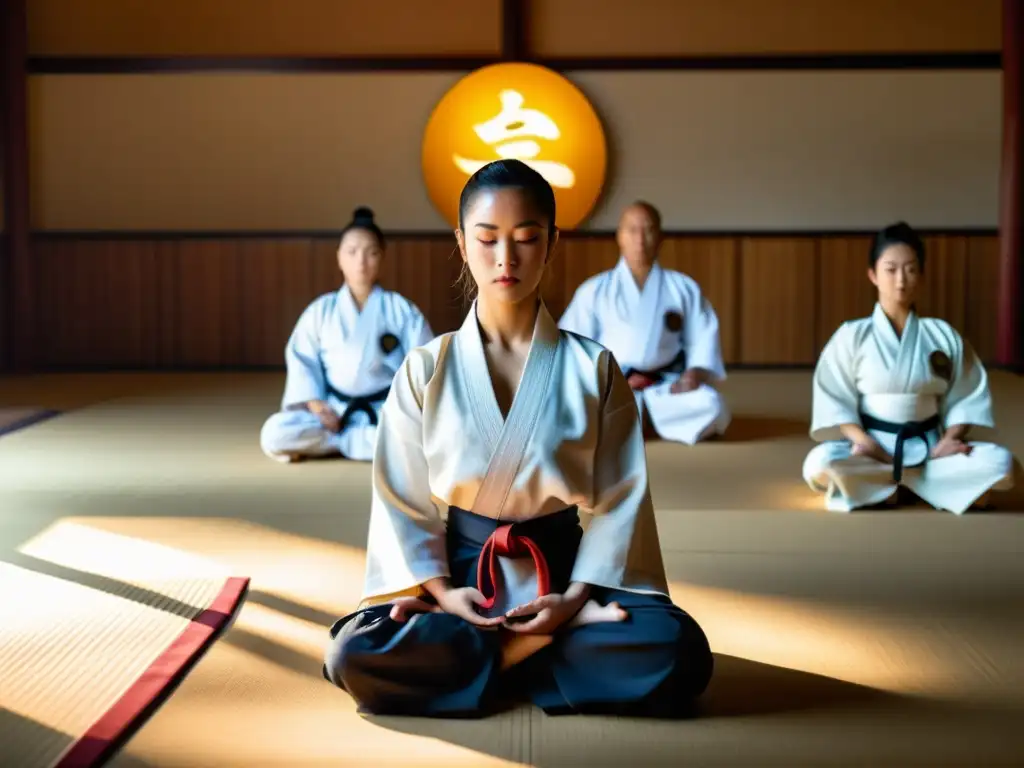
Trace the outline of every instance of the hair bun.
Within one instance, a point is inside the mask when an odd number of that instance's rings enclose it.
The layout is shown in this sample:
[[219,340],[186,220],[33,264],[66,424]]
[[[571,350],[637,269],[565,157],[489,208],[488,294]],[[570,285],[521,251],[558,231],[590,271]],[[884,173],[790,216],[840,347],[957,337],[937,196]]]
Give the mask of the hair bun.
[[374,212],[368,207],[358,207],[353,213],[353,222],[373,223],[374,219]]

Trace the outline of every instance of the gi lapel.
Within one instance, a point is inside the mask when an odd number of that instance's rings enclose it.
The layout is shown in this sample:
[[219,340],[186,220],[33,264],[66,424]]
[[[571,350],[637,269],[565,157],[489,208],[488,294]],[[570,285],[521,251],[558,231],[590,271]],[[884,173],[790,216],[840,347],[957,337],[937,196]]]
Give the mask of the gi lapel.
[[912,310],[908,316],[899,344],[899,348],[894,363],[890,371],[890,385],[892,393],[904,393],[909,392],[915,368],[921,361],[917,359],[919,330],[918,317]]
[[358,379],[380,353],[378,328],[380,324],[382,295],[379,287],[374,285],[360,313],[357,309],[354,300],[346,288],[346,301],[345,312],[350,313],[354,320],[350,326],[347,344],[357,364],[353,368],[353,378]]
[[873,344],[877,350],[879,358],[885,370],[889,390],[893,387],[897,362],[900,350],[901,340],[880,305],[876,303],[872,315]]
[[663,269],[655,262],[642,289],[637,315],[640,330],[642,334],[644,352],[643,356],[645,363],[654,359],[664,333],[664,326],[662,314],[662,297]]
[[462,376],[469,391],[473,416],[484,435],[491,454],[486,474],[474,502],[472,512],[499,520],[509,491],[515,479],[549,393],[554,371],[560,335],[557,326],[542,302],[540,306],[526,363],[507,418],[503,420],[489,375],[474,303],[457,337]]
[[[602,324],[604,331],[601,342],[612,351],[620,365],[643,368],[649,364],[662,336],[662,324],[658,313],[661,302],[662,268],[655,263],[641,291],[624,259],[620,259],[612,274],[612,305],[610,309],[615,318],[605,320]],[[594,307],[595,311],[605,311],[605,307]]]

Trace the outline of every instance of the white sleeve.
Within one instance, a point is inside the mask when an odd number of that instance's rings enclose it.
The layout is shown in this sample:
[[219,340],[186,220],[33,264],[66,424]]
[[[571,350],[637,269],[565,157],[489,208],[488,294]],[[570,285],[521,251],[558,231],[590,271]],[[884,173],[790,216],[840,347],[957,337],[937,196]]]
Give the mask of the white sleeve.
[[419,348],[406,357],[394,378],[390,392],[380,412],[372,470],[372,500],[368,539],[364,599],[380,598],[411,590],[434,578],[449,576],[444,522],[430,489],[428,467],[423,448],[423,391],[434,367],[430,352]]
[[844,424],[860,425],[860,394],[856,387],[855,374],[855,327],[844,323],[827,343],[821,353],[814,372],[812,383],[812,415],[810,435],[816,441],[840,440],[845,438],[838,427]]
[[423,314],[417,307],[413,306],[412,311],[405,325],[402,342],[403,348],[407,354],[416,348],[427,344],[435,337],[431,327]]
[[972,346],[950,327],[950,333],[953,337],[955,354],[952,361],[953,377],[942,403],[942,419],[945,427],[964,425],[989,428],[994,428],[993,406],[986,371]]
[[320,356],[320,335],[322,308],[317,302],[307,308],[300,317],[285,347],[286,381],[281,407],[285,410],[293,406],[313,400],[323,400],[326,396],[326,386],[325,375]]
[[598,586],[631,591],[669,594],[649,485],[647,461],[641,425],[634,395],[610,353],[603,351],[600,364],[606,372],[607,392],[601,407],[601,429],[595,457],[593,496],[590,511],[592,519],[582,538],[572,574],[572,580]]
[[596,292],[596,285],[586,281],[577,289],[559,321],[559,328],[599,342],[600,328],[595,306]]
[[705,296],[696,287],[696,295],[693,302],[695,311],[691,311],[684,320],[683,343],[686,353],[686,368],[701,368],[711,372],[719,380],[725,380],[726,374],[721,352],[719,323],[716,312]]

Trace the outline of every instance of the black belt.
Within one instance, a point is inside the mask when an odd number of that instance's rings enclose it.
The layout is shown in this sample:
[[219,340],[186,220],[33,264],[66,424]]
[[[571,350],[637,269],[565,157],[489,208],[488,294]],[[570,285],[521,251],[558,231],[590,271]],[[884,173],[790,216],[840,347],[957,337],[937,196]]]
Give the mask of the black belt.
[[390,386],[370,394],[357,396],[349,395],[332,388],[327,389],[329,394],[345,404],[345,409],[340,418],[339,432],[343,430],[354,413],[361,411],[367,414],[371,425],[376,426],[378,422],[377,412],[373,404],[382,402],[388,397]]
[[686,369],[686,351],[681,349],[677,356],[671,361],[665,365],[656,369],[646,371],[634,368],[627,368],[622,372],[627,379],[633,374],[637,374],[658,383],[662,381],[667,373],[683,373]]
[[899,423],[888,422],[862,413],[860,415],[863,428],[867,430],[875,430],[895,435],[896,439],[893,457],[893,478],[896,483],[900,483],[902,479],[904,444],[907,439],[921,439],[925,444],[925,448],[929,448],[926,436],[928,432],[939,427],[940,419],[938,414],[922,421]]

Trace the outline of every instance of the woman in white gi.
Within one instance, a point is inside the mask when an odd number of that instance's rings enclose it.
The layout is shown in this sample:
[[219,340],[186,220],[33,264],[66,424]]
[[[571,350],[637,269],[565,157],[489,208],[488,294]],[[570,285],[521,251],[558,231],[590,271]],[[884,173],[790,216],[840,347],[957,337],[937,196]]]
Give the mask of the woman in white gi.
[[276,460],[289,463],[303,458],[339,455],[356,460],[372,459],[379,412],[397,370],[408,351],[434,338],[430,327],[417,306],[399,294],[382,288],[377,283],[385,242],[369,208],[359,208],[343,231],[336,256],[344,282],[340,290],[319,296],[301,315],[287,343],[285,351],[287,378],[280,410],[264,423],[260,437],[263,453]]
[[661,241],[661,216],[650,203],[639,201],[629,206],[622,214],[616,237],[622,256],[614,269],[595,275],[580,285],[559,322],[560,327],[598,341],[614,354],[635,394],[637,405],[659,437],[691,445],[703,439],[724,433],[732,418],[716,385],[727,377],[721,353],[717,314],[695,280],[681,272],[665,269],[656,261]]
[[[461,328],[411,352],[398,373],[381,413],[372,477],[373,492],[363,604],[334,625],[324,667],[325,678],[352,694],[362,712],[427,716],[484,715],[499,696],[515,692],[527,696],[550,714],[597,712],[663,716],[683,712],[709,682],[714,662],[702,628],[669,599],[650,494],[644,443],[633,394],[609,352],[591,340],[559,330],[540,298],[539,285],[557,237],[553,190],[538,173],[519,161],[503,160],[485,166],[469,179],[460,199],[459,248],[479,293]],[[591,517],[585,532],[578,523],[580,508]]]
[[944,320],[917,316],[914,300],[924,272],[925,254],[922,240],[908,224],[898,222],[875,236],[869,258],[868,276],[879,292],[872,316],[847,322],[838,329],[822,352],[814,374],[811,437],[820,443],[806,457],[802,475],[811,488],[824,494],[826,509],[845,512],[890,501],[902,485],[935,508],[962,514],[989,491],[1010,489],[1013,482],[1013,458],[1009,451],[994,443],[969,440],[969,429],[994,427],[991,398],[985,369],[969,344]]

